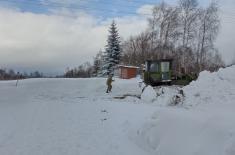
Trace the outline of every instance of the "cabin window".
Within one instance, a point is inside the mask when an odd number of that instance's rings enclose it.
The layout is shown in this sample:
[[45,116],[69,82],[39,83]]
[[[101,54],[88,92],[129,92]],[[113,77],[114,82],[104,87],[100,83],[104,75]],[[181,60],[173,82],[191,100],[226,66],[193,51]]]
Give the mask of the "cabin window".
[[146,60],[145,65],[145,71],[149,71],[149,64]]
[[159,67],[158,63],[152,63],[150,66],[150,72],[158,72],[159,71]]
[[161,62],[161,71],[164,72],[169,72],[170,67],[170,63],[168,62]]

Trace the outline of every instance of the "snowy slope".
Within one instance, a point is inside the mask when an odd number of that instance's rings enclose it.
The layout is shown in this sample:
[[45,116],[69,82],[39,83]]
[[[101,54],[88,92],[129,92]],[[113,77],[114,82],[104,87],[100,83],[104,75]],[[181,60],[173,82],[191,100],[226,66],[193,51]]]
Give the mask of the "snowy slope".
[[184,90],[186,94],[186,99],[185,104],[189,105],[206,104],[222,103],[221,104],[235,103],[235,65],[224,69],[221,69],[217,72],[211,73],[207,71],[204,71],[200,73],[198,80],[191,83],[190,84],[190,85],[185,87]]
[[176,154],[183,155],[198,155],[196,154],[205,155],[235,155],[235,128],[234,111],[235,105],[225,106],[218,105],[214,107],[207,106],[202,108],[193,109],[187,110],[189,109],[162,108],[157,111],[148,122],[145,123],[140,131],[136,136],[136,140],[140,147],[151,152],[153,154],[157,154],[172,155]]
[[[186,96],[182,106],[172,107],[163,107],[158,109],[149,121],[144,124],[140,132],[136,136],[138,144],[146,150],[151,150],[150,152],[154,154],[161,155],[234,155],[235,153],[235,77],[235,65],[229,68],[221,69],[217,72],[211,73],[205,71],[201,73],[198,80],[183,88],[185,95]],[[163,100],[160,98],[165,98],[163,93],[158,101],[162,100],[164,102],[172,97],[172,96],[164,95],[168,96]],[[155,104],[160,104],[159,102],[155,102]]]

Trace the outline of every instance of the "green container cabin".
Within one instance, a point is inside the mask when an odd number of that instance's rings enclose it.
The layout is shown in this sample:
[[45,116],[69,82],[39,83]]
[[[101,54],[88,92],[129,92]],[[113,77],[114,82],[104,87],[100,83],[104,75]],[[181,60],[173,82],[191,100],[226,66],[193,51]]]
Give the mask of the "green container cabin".
[[159,60],[147,60],[145,63],[144,80],[144,81],[147,85],[158,86],[156,85],[167,84],[171,84],[172,74],[172,59],[163,59]]

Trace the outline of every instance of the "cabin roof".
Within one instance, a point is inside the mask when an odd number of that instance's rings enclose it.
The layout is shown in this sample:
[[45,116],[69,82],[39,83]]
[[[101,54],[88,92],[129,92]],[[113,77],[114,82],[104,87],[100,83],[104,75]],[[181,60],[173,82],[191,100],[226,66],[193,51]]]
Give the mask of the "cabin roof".
[[135,68],[136,69],[141,68],[136,66],[123,65],[118,65],[118,67],[131,68]]
[[174,60],[172,59],[159,59],[155,60],[145,60],[148,62],[172,62]]

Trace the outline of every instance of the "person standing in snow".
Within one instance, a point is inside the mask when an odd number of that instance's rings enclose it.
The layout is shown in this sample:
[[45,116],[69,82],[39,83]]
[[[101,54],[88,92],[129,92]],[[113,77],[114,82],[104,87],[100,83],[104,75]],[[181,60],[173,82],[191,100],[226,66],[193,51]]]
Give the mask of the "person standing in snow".
[[107,93],[111,92],[112,86],[112,82],[115,80],[112,79],[113,75],[111,73],[108,77],[107,82],[106,80],[107,88],[106,93]]

